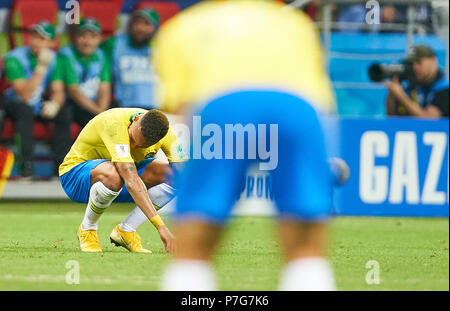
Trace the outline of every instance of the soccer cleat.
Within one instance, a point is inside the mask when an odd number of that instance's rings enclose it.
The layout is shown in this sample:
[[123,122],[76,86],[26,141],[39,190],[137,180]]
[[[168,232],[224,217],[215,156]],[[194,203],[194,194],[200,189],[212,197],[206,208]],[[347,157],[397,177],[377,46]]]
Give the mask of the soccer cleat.
[[83,230],[81,224],[78,229],[77,235],[80,243],[80,247],[82,252],[102,252],[101,246],[100,246],[98,237],[97,232],[96,230]]
[[112,231],[110,237],[110,241],[117,246],[121,246],[125,248],[131,252],[142,253],[152,253],[151,251],[143,248],[141,243],[141,239],[137,232],[130,232],[122,231],[118,224]]

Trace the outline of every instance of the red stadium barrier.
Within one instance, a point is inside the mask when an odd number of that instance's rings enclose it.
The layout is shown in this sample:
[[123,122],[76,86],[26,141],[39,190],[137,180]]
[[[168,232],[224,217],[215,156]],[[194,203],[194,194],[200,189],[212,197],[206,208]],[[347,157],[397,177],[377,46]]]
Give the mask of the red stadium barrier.
[[167,20],[178,13],[180,9],[179,5],[175,2],[169,2],[147,1],[141,1],[143,2],[139,2],[136,6],[135,9],[147,8],[151,8],[157,11],[160,15],[160,23],[162,24]]
[[[36,140],[50,140],[53,134],[54,128],[53,124],[47,124],[40,122],[35,122],[33,126],[33,138]],[[4,125],[3,131],[1,132],[0,137],[5,140],[9,140],[13,139],[14,133],[14,126],[12,120],[6,118]],[[71,136],[74,141],[82,129],[77,123],[72,123],[71,128]]]
[[113,2],[109,1],[104,1],[84,0],[80,2],[80,13],[81,17],[92,17],[96,19],[100,24],[102,28],[103,32],[103,39],[113,35],[118,27],[119,21],[120,6],[118,5],[118,1]]

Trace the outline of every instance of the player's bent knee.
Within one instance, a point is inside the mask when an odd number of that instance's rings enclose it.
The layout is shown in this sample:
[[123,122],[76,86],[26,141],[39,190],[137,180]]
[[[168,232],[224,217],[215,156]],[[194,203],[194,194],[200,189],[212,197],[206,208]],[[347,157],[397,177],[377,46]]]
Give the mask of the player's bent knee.
[[148,189],[149,188],[159,184],[163,183],[167,181],[167,177],[169,173],[170,169],[168,164],[167,164],[163,162],[155,161],[151,163],[150,163],[146,169],[143,173],[141,177]]
[[97,181],[101,181],[108,189],[115,191],[119,191],[123,187],[123,182],[116,168],[113,163],[108,161],[102,163],[95,168],[91,173],[91,184],[95,184]]

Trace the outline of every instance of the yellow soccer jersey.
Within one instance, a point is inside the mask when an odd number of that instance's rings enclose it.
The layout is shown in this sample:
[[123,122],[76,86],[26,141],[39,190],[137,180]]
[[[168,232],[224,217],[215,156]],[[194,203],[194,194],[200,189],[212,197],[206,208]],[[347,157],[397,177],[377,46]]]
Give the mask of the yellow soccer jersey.
[[59,168],[59,174],[60,176],[68,172],[75,166],[87,160],[100,159],[107,159],[113,162],[133,162],[137,163],[143,160],[147,157],[153,157],[161,148],[164,153],[170,162],[179,162],[184,161],[184,154],[182,150],[177,137],[171,127],[165,137],[156,144],[146,148],[136,148],[130,151],[130,144],[128,132],[128,128],[132,121],[133,116],[137,113],[145,113],[147,110],[134,108],[117,108],[110,109],[96,116],[84,127]]
[[322,50],[318,33],[312,21],[303,12],[269,1],[239,1],[211,2],[207,1],[187,9],[162,26],[153,43],[153,63],[161,81],[158,93],[164,110],[176,113],[185,110],[185,105],[200,105],[223,94],[246,89],[283,90],[300,96],[326,113],[334,109],[334,101],[329,80],[323,66]]

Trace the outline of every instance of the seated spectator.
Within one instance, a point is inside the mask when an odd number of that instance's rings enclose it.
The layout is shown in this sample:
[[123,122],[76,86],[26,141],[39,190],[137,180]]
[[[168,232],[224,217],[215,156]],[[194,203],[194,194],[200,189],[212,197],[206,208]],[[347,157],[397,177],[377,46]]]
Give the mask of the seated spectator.
[[[397,6],[389,5],[383,5],[381,8],[381,15],[380,13],[381,24],[405,24],[405,26],[407,22],[406,19],[405,14],[402,14],[402,8]],[[378,32],[385,33],[394,33],[403,32],[396,29],[388,29],[390,28],[385,29],[381,28]]]
[[[20,166],[21,177],[33,177],[33,138],[32,134],[34,119],[52,121],[56,123],[60,122],[60,109],[64,102],[64,87],[60,62],[51,49],[54,45],[55,28],[46,22],[40,22],[33,27],[29,45],[17,48],[9,52],[5,57],[4,73],[7,81],[11,86],[4,93],[4,108],[7,116],[13,120],[16,134],[18,134],[18,155]],[[55,135],[53,141],[54,147],[58,145],[60,137]],[[63,159],[55,159],[55,173],[59,163]]]
[[70,116],[71,121],[75,121],[83,127],[96,115],[106,110],[110,107],[111,92],[111,70],[102,50],[98,48],[101,42],[101,36],[102,30],[98,22],[93,18],[86,18],[75,26],[75,32],[74,43],[60,50],[62,65],[64,72],[64,83],[67,89],[67,104],[65,109]]
[[353,23],[351,24],[346,24],[339,26],[339,31],[350,32],[357,32],[363,29],[364,25],[366,21],[366,9],[364,5],[358,5],[339,5],[338,9],[339,11],[337,21],[344,23]]
[[65,121],[57,124],[59,126],[54,128],[61,136],[60,142],[57,147],[56,153],[60,164],[69,150],[72,144],[71,131],[71,126],[74,121],[83,127],[96,115],[110,108],[111,99],[111,71],[109,65],[103,52],[100,48],[102,30],[98,21],[93,18],[84,18],[75,28],[74,43],[60,50],[59,55],[61,60],[64,73],[64,81],[67,91],[67,100],[61,112],[61,118]]
[[101,46],[105,52],[110,62],[112,70],[114,95],[115,99],[119,107],[137,107],[147,109],[155,108],[156,103],[153,91],[157,78],[149,59],[151,52],[149,44],[159,24],[159,16],[156,11],[149,9],[140,9],[132,13],[129,28],[127,34],[119,35],[113,37],[105,41]]
[[438,67],[438,62],[434,52],[428,46],[422,45],[418,45],[413,48],[408,58],[413,65],[414,81],[405,80],[401,83],[397,77],[394,77],[391,82],[386,84],[389,91],[386,101],[386,110],[388,115],[404,115],[418,117],[430,118],[449,117],[449,81]]

